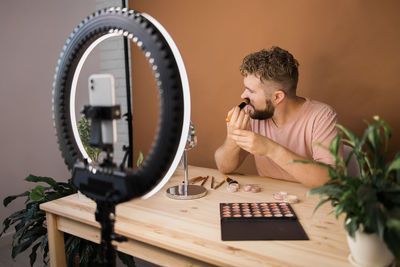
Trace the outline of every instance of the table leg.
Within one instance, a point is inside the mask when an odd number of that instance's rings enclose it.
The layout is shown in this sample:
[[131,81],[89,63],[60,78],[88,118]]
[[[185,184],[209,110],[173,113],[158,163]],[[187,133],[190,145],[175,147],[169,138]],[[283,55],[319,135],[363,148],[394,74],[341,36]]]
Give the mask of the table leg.
[[66,260],[64,240],[64,236],[63,232],[59,231],[57,227],[57,216],[51,213],[46,212],[46,216],[48,236],[49,251],[50,259],[50,266],[55,267],[66,267]]

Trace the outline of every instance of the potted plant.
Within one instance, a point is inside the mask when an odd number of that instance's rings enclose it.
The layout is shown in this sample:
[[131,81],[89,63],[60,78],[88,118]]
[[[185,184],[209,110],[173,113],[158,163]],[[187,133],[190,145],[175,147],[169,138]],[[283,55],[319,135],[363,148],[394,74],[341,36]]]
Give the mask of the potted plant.
[[[76,193],[78,192],[69,178],[68,183],[62,182],[57,182],[53,178],[37,176],[29,174],[25,179],[27,182],[42,183],[47,184],[44,186],[39,184],[32,189],[21,194],[6,197],[3,201],[3,205],[6,206],[16,199],[22,197],[26,197],[25,207],[7,217],[3,222],[3,228],[0,237],[9,229],[9,227],[14,225],[15,231],[13,235],[12,250],[11,255],[13,259],[19,254],[31,247],[30,260],[30,265],[33,266],[37,258],[37,252],[39,248],[42,254],[43,265],[48,265],[49,258],[48,255],[48,241],[45,212],[39,209],[40,204]],[[67,260],[68,266],[92,266],[93,261],[99,262],[101,253],[100,245],[75,236],[64,233]],[[89,156],[95,161],[98,157],[101,150],[88,146],[89,141],[90,123],[85,119],[81,119],[78,125],[81,139]],[[128,266],[136,266],[132,256],[118,252],[118,257]],[[140,165],[144,155],[140,155],[137,164]]]
[[[344,225],[348,235],[348,241],[351,253],[349,260],[362,266],[389,266],[395,259],[400,260],[400,152],[394,155],[389,150],[389,141],[391,137],[391,127],[376,115],[372,124],[367,121],[367,127],[360,140],[353,132],[341,125],[336,126],[341,130],[328,149],[334,158],[335,166],[313,161],[294,161],[304,163],[320,165],[328,169],[330,180],[322,186],[309,190],[308,195],[319,194],[320,200],[316,207],[314,212],[323,204],[329,202],[334,208],[333,212],[337,219],[341,214],[345,214]],[[360,177],[351,176],[348,172],[349,162],[354,155],[360,168]],[[341,143],[350,145],[353,149],[345,159],[339,153]]]

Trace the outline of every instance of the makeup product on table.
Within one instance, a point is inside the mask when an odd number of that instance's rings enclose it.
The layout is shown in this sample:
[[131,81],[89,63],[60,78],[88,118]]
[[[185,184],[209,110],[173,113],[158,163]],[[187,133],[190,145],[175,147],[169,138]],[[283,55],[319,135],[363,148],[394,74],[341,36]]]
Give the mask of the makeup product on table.
[[296,195],[289,195],[288,193],[284,191],[280,191],[273,194],[273,198],[277,200],[286,202],[291,203],[296,203],[300,201]]
[[212,176],[211,183],[211,189],[215,188],[214,187],[214,180],[215,180],[214,176]]
[[285,201],[289,203],[298,203],[299,201],[298,197],[295,195],[287,195]]
[[239,186],[240,187],[238,182],[228,177],[227,176],[226,180],[228,183],[227,191],[232,193],[233,192],[237,192],[239,190]]
[[204,180],[205,178],[201,176],[197,176],[197,177],[192,178],[188,181],[192,184],[193,184]]
[[225,179],[223,180],[214,187],[214,191],[215,190],[221,186],[225,181]]
[[237,185],[233,184],[235,185],[228,185],[227,189],[226,187],[227,192],[233,193],[238,191],[238,189]]
[[301,225],[295,213],[290,204],[282,202],[263,202],[259,203],[220,203],[221,231],[221,237],[223,241],[244,240],[308,240],[308,237]]
[[247,184],[243,186],[243,191],[248,192],[250,192],[252,187],[252,185],[248,184]]
[[208,180],[209,176],[205,177],[201,184],[202,187],[206,182]]
[[276,200],[280,200],[280,201],[285,199],[287,195],[287,192],[281,191],[279,192],[277,192],[273,194],[273,198]]
[[259,185],[251,184],[247,184],[243,186],[243,191],[248,192],[250,192],[257,193],[261,191],[261,187]]
[[[244,108],[245,106],[249,104],[249,99],[245,98],[247,99],[243,99],[243,103],[242,101],[238,106],[240,109],[240,110]],[[226,122],[229,122],[232,116],[232,113],[234,112],[230,113],[226,119]]]
[[225,176],[226,180],[228,183],[229,184],[237,184],[238,186],[238,182],[235,180],[234,180],[227,176]]

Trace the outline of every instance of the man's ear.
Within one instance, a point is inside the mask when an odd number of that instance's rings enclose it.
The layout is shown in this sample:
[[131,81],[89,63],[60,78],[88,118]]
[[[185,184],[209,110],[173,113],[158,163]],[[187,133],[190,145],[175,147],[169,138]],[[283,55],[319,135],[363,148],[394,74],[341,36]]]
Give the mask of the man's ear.
[[272,95],[272,99],[271,99],[274,105],[278,105],[280,103],[285,99],[286,95],[286,93],[285,92],[281,90],[279,90],[275,91]]

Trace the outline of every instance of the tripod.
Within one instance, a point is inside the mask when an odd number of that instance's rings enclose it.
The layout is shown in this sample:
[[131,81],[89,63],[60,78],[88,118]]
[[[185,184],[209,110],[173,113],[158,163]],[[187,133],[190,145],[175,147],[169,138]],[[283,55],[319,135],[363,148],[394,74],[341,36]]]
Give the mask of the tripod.
[[112,241],[122,242],[127,240],[127,238],[114,233],[115,215],[115,208],[116,204],[120,203],[124,197],[121,193],[120,187],[115,182],[115,178],[126,179],[125,176],[115,177],[116,164],[113,161],[113,145],[103,143],[101,124],[102,120],[107,120],[120,118],[120,106],[107,107],[85,106],[84,113],[86,117],[91,119],[91,131],[90,144],[101,149],[106,152],[106,156],[101,164],[97,166],[89,166],[86,160],[84,166],[80,165],[74,166],[73,182],[82,192],[93,199],[96,203],[95,219],[101,224],[101,231],[102,263],[96,263],[96,266],[112,267],[116,267],[116,254],[115,247],[112,245]]
[[110,267],[116,267],[116,253],[115,248],[112,244],[112,241],[122,242],[127,241],[127,238],[120,235],[114,233],[115,213],[115,204],[111,202],[103,201],[96,201],[97,207],[95,214],[96,221],[100,222],[101,228],[101,235],[102,257],[103,263],[99,266]]

